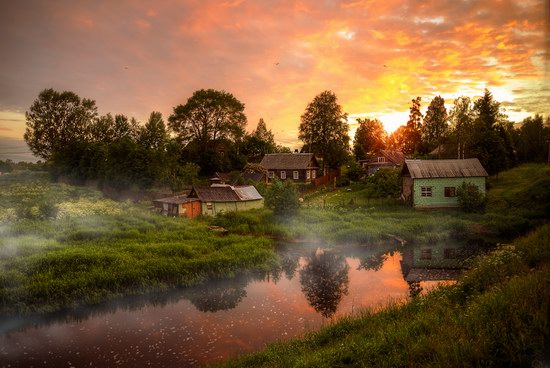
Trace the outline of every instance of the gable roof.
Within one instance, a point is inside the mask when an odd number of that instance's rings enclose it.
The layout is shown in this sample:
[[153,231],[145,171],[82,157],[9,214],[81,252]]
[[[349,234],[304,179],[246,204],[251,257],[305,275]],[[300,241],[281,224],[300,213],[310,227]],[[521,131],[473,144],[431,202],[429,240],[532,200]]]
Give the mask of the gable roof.
[[277,153],[275,154],[265,154],[260,164],[260,165],[269,170],[283,170],[315,168],[318,168],[319,166],[315,157],[313,153]]
[[471,158],[473,159],[451,160],[405,160],[405,164],[403,168],[402,175],[410,174],[411,178],[415,179],[420,178],[444,178],[467,177],[488,177],[487,173],[477,158]]
[[405,161],[405,155],[403,152],[394,150],[381,150],[380,152],[387,160],[392,162],[397,165],[402,165]]
[[189,197],[195,197],[199,199],[203,202],[232,202],[243,201],[258,200],[263,198],[257,191],[254,186],[242,186],[234,187],[227,185],[214,185],[216,186],[204,187],[194,187]]
[[199,199],[195,198],[190,198],[189,199],[187,195],[179,195],[175,196],[152,200],[154,201],[151,202],[163,203],[174,204],[181,204],[196,201]]

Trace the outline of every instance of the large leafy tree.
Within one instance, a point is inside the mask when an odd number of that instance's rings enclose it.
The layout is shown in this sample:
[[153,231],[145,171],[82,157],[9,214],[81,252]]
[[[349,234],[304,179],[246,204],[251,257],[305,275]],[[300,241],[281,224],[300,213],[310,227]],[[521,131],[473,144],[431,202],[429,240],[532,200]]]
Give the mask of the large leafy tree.
[[223,91],[219,91],[212,89],[202,89],[195,92],[187,101],[185,105],[179,105],[174,108],[174,112],[169,118],[169,126],[178,136],[182,142],[188,143],[194,140],[202,152],[207,151],[210,147],[215,148],[218,141],[228,139],[234,141],[243,135],[247,120],[244,111],[245,106],[230,93]]
[[271,130],[268,130],[265,122],[261,117],[255,130],[244,138],[243,147],[243,153],[250,157],[254,157],[276,152],[277,146],[274,140],[274,136]]
[[342,107],[338,104],[336,95],[330,91],[325,91],[316,96],[312,102],[308,104],[304,113],[301,117],[301,122],[299,128],[299,139],[304,143],[306,150],[314,153],[319,156],[323,157],[323,165],[327,168],[337,168],[346,161],[349,154],[349,136],[348,132],[349,128],[347,121],[347,114],[343,112]]
[[377,119],[372,119],[366,118],[364,119],[357,119],[359,125],[355,133],[353,147],[353,152],[356,159],[359,160],[365,159],[370,155],[377,151],[385,148],[385,143],[387,139],[387,133],[384,128],[382,123]]
[[421,102],[421,97],[417,97],[411,100],[411,105],[410,109],[409,118],[406,124],[404,132],[405,140],[405,145],[402,151],[407,154],[418,153],[420,146],[421,141],[422,119],[422,114],[420,110]]
[[519,159],[524,162],[545,162],[548,158],[548,148],[550,140],[550,125],[545,126],[543,122],[543,116],[538,114],[533,117],[529,117],[523,120],[521,126],[516,133],[516,142]]
[[44,89],[26,113],[26,130],[24,138],[33,153],[47,160],[58,150],[75,142],[88,140],[89,128],[97,114],[97,108],[94,101],[89,99],[82,99],[73,92],[68,91],[58,92],[52,89]]
[[462,96],[454,100],[454,104],[450,112],[449,117],[452,129],[453,138],[456,139],[457,149],[457,159],[463,159],[466,155],[466,150],[471,140],[473,128],[473,122],[474,120],[472,103],[469,97]]
[[424,141],[428,150],[432,150],[437,147],[438,149],[438,156],[440,156],[442,143],[448,132],[448,115],[444,103],[444,99],[440,96],[435,96],[430,103],[427,110],[422,127],[422,138]]
[[386,141],[386,146],[388,149],[402,151],[404,153],[407,145],[407,129],[405,125],[401,125],[393,132],[389,135]]

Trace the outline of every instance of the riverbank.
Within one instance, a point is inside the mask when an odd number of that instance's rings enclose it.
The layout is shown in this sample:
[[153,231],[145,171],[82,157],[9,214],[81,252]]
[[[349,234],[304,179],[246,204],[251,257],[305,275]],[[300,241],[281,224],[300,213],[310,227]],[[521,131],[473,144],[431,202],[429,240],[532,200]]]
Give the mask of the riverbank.
[[362,366],[387,367],[410,366],[443,366],[448,367],[479,366],[490,367],[513,366],[547,366],[550,361],[550,224],[545,224],[527,236],[518,239],[509,245],[502,245],[492,253],[477,259],[472,268],[457,285],[442,287],[424,296],[420,296],[405,305],[396,305],[380,311],[366,311],[358,318],[348,318],[293,342],[270,345],[265,351],[223,364],[224,367],[312,367]]
[[278,261],[269,239],[234,234],[221,238],[204,223],[182,219],[176,219],[160,216],[132,203],[120,203],[103,198],[99,192],[83,188],[51,183],[42,177],[15,178],[9,175],[2,175],[0,184],[0,315],[20,315],[52,312],[67,308],[96,304],[115,297],[167,290],[177,287],[195,285],[212,278],[228,278],[243,270],[258,271],[271,269]]

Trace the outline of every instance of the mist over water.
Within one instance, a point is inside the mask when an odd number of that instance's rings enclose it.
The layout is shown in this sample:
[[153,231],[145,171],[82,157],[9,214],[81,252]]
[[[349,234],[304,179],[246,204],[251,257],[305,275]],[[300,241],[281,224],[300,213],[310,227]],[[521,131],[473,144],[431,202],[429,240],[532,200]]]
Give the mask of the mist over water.
[[[262,349],[268,343],[287,340],[318,329],[344,316],[357,313],[364,308],[380,308],[387,304],[408,300],[411,289],[404,271],[414,270],[422,255],[428,253],[424,248],[376,247],[340,247],[324,248],[318,244],[307,246],[292,244],[280,249],[281,265],[269,273],[244,274],[228,280],[212,280],[201,286],[168,292],[121,299],[100,305],[42,317],[0,319],[0,366],[90,366],[195,366],[221,361],[231,357]],[[430,247],[434,260],[444,250]]]

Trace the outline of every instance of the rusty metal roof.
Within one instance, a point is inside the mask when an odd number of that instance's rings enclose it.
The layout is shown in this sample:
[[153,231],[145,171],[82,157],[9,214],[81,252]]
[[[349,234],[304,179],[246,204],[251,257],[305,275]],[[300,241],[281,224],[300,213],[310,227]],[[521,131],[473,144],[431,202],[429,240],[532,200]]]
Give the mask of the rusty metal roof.
[[262,199],[262,197],[253,186],[244,186],[234,187],[227,185],[215,185],[208,187],[194,187],[190,195],[191,197],[195,197],[199,199],[203,202],[229,202],[246,201]]
[[260,164],[262,166],[268,170],[285,170],[314,168],[318,168],[319,166],[313,154],[314,153],[277,153],[275,154],[265,154]]
[[181,204],[196,201],[199,199],[195,198],[188,198],[187,195],[180,195],[176,196],[158,199],[153,200],[153,202],[163,203],[176,204]]
[[406,160],[402,173],[406,176],[407,172],[413,179],[422,178],[444,178],[467,177],[484,177],[489,176],[477,158],[471,158],[473,159],[451,160]]

